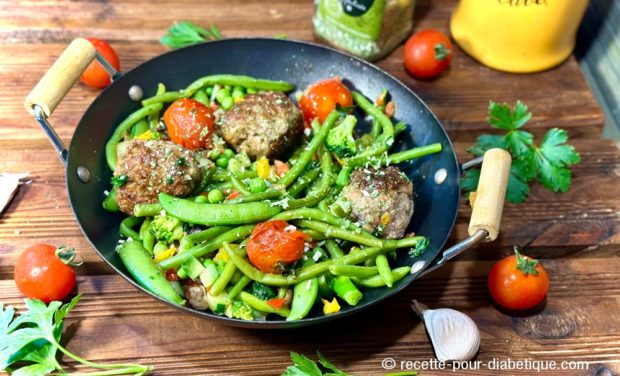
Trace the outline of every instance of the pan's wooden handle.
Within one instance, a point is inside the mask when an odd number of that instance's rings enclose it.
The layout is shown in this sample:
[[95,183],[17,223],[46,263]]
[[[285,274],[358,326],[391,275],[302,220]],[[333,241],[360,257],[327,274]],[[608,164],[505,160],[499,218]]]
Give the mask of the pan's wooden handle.
[[473,208],[468,230],[469,236],[473,235],[479,230],[485,230],[488,234],[484,241],[492,241],[496,239],[498,235],[511,164],[511,155],[505,150],[496,148],[488,150],[484,155],[478,186],[473,203]]
[[33,105],[39,105],[43,110],[45,115],[49,117],[83,72],[93,60],[96,54],[96,50],[92,44],[87,40],[82,38],[76,38],[71,43],[59,57],[25,99],[24,104],[28,112],[33,114]]

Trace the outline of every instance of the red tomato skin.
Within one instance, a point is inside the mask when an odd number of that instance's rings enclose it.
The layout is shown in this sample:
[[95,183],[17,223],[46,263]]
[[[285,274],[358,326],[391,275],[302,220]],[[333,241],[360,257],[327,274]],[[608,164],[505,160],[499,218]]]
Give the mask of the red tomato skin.
[[[105,69],[98,61],[94,60],[86,69],[80,77],[80,81],[86,85],[95,88],[101,89],[107,87],[111,82],[111,78]],[[97,50],[117,71],[120,70],[120,61],[114,49],[105,41],[91,37],[85,38],[90,41]]]
[[246,247],[248,257],[250,261],[255,267],[264,272],[275,273],[281,273],[280,266],[291,264],[301,259],[304,253],[304,240],[312,240],[301,232],[296,230],[288,232],[284,230],[288,225],[286,221],[277,220],[260,223],[256,226],[251,235]]
[[[169,136],[171,141],[189,149],[193,150],[206,148],[211,143],[213,134],[215,130],[215,117],[211,108],[193,99],[187,98],[183,98],[177,100],[171,104],[165,112],[163,118]],[[203,131],[206,127],[209,131]]]
[[[449,66],[452,59],[452,44],[449,38],[444,34],[435,30],[425,30],[412,35],[407,41],[404,48],[403,57],[405,67],[409,73],[415,77],[426,79],[436,77]],[[449,52],[446,57],[440,60],[435,58],[435,46],[442,43]]]
[[513,310],[524,310],[532,308],[539,304],[544,300],[549,288],[549,278],[547,273],[540,263],[535,267],[539,275],[524,275],[521,271],[516,268],[516,258],[513,254],[497,262],[493,267],[489,273],[488,280],[488,289],[494,301],[502,307]]
[[319,81],[309,86],[305,91],[299,102],[300,109],[302,110],[307,126],[317,117],[322,123],[328,115],[335,109],[338,103],[342,108],[353,106],[353,102],[351,94],[348,88],[341,82],[340,78],[332,78]]
[[76,278],[74,270],[70,267],[66,265],[55,255],[56,247],[48,244],[39,244],[26,249],[18,258],[14,271],[14,279],[18,288],[27,298],[34,299],[39,299],[46,303],[53,301],[60,300],[66,297],[74,287]]

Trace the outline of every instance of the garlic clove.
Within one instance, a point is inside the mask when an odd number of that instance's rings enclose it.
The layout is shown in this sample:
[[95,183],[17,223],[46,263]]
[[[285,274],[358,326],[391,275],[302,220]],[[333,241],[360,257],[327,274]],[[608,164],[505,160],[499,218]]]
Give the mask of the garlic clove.
[[444,308],[432,310],[414,300],[412,308],[423,320],[438,360],[443,361],[465,361],[473,359],[479,350],[480,342],[480,333],[478,328],[472,319],[463,313],[452,309]]

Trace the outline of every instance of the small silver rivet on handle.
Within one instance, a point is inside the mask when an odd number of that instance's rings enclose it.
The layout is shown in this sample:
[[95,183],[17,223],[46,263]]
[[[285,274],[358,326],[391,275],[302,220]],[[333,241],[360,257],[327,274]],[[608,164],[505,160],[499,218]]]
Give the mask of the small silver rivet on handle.
[[77,175],[79,180],[83,183],[88,183],[90,179],[90,172],[87,168],[82,166],[78,166],[77,169]]

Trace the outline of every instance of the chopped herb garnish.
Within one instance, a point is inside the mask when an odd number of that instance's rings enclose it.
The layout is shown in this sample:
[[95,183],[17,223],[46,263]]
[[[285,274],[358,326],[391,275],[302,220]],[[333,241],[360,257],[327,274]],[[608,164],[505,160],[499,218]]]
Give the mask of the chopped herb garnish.
[[182,167],[186,165],[186,159],[183,157],[179,157],[181,158],[178,158],[176,164],[178,165],[176,166]]
[[129,179],[128,176],[123,174],[124,175],[120,175],[114,176],[111,178],[111,182],[114,188],[115,187],[120,187],[124,185],[128,182]]

